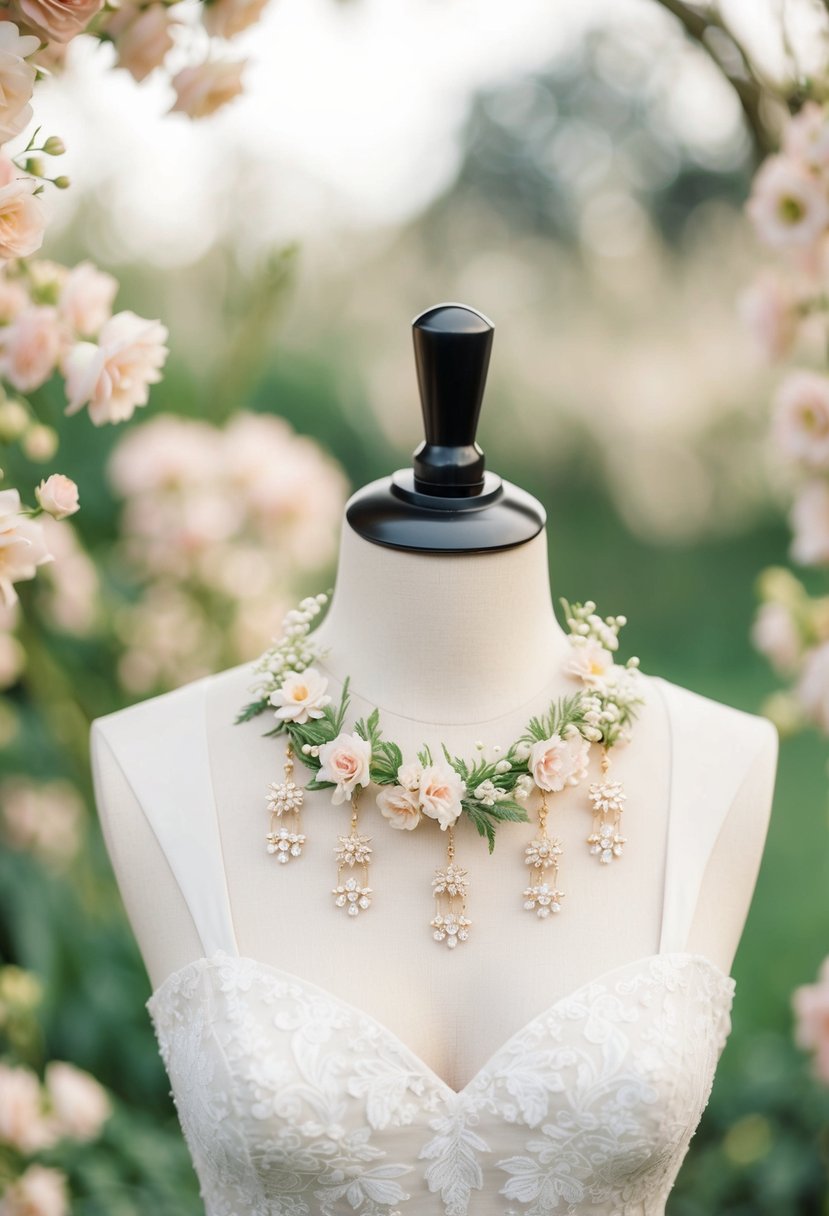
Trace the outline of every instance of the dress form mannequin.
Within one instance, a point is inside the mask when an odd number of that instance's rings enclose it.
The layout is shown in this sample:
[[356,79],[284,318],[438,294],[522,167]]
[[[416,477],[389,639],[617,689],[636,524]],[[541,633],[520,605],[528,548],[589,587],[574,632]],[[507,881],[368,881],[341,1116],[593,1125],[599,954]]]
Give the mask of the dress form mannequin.
[[[549,827],[563,842],[559,885],[565,891],[564,911],[544,922],[523,910],[521,893],[529,878],[522,851],[534,834],[536,798],[527,803],[531,823],[500,823],[493,855],[464,816],[456,826],[457,859],[470,873],[471,940],[452,953],[431,940],[431,875],[445,857],[445,834],[430,820],[413,832],[393,831],[378,813],[371,788],[360,799],[360,828],[373,838],[373,908],[351,922],[333,902],[335,836],[348,830],[349,805],[333,807],[329,790],[307,793],[302,821],[309,841],[301,858],[279,868],[264,849],[264,790],[280,774],[285,740],[263,738],[264,720],[232,724],[254,677],[250,663],[95,722],[93,732],[93,763],[100,818],[124,903],[154,987],[207,950],[154,824],[153,792],[188,773],[193,803],[181,815],[215,817],[222,858],[224,891],[240,953],[309,980],[379,1019],[452,1086],[460,1089],[517,1025],[595,976],[664,948],[662,915],[666,860],[671,823],[675,731],[695,732],[700,746],[693,800],[699,807],[699,833],[686,833],[687,907],[680,948],[702,953],[729,971],[754,891],[771,806],[777,755],[777,735],[771,723],[645,675],[645,697],[630,744],[614,750],[612,772],[626,787],[625,855],[611,866],[599,866],[584,842],[590,825],[584,784],[551,796]],[[411,552],[366,540],[344,519],[333,602],[316,635],[328,651],[320,663],[336,701],[344,676],[350,675],[351,701],[345,729],[377,705],[385,733],[411,758],[424,743],[470,757],[478,740],[507,747],[533,715],[578,687],[561,669],[570,643],[553,610],[544,529],[523,544],[482,553]],[[599,750],[593,748],[588,781],[599,777]],[[185,743],[170,738],[186,722]],[[600,605],[600,611],[624,611],[624,605]]]

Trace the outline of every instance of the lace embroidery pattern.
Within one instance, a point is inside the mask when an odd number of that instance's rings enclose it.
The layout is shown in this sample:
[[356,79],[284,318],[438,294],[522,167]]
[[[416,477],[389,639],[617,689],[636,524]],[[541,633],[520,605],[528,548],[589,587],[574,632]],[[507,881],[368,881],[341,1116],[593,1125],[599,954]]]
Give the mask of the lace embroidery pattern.
[[659,954],[622,967],[565,997],[513,1035],[460,1092],[454,1091],[376,1020],[309,983],[252,960],[220,951],[174,972],[147,1002],[208,1216],[497,1216],[565,1216],[588,1211],[596,1216],[659,1216],[709,1098],[718,1060],[727,1039],[735,982],[701,954]]

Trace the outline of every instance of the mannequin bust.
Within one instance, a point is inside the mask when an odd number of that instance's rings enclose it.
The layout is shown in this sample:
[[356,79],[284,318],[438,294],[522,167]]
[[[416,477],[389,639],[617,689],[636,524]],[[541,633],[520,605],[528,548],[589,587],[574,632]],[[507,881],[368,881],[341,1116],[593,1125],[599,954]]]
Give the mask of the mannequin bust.
[[[431,874],[444,863],[446,835],[429,819],[413,831],[392,831],[375,804],[375,786],[362,791],[359,830],[372,837],[372,908],[352,920],[333,904],[336,836],[347,832],[351,805],[332,806],[330,789],[307,792],[301,820],[308,840],[301,857],[279,867],[265,849],[265,789],[281,777],[285,737],[265,738],[269,715],[235,726],[234,716],[250,697],[254,664],[248,663],[98,720],[92,726],[92,759],[97,802],[104,837],[130,922],[154,987],[208,950],[157,830],[157,806],[176,781],[180,821],[215,823],[222,871],[205,870],[200,898],[225,900],[240,954],[303,978],[377,1018],[454,1088],[460,1088],[526,1018],[612,968],[663,949],[699,952],[729,971],[752,899],[768,826],[777,762],[777,733],[769,719],[727,706],[643,672],[644,696],[630,742],[613,750],[611,775],[622,781],[628,797],[621,827],[628,840],[623,857],[604,867],[588,852],[587,782],[599,779],[600,748],[592,747],[587,781],[550,796],[549,831],[563,841],[558,884],[566,896],[561,914],[542,920],[524,910],[521,894],[529,879],[523,851],[535,833],[537,801],[527,802],[530,823],[500,822],[493,853],[465,815],[455,825],[457,861],[469,871],[470,940],[451,952],[431,938]],[[554,611],[544,525],[522,543],[471,552],[416,550],[365,537],[364,494],[350,501],[343,523],[333,599],[314,636],[328,649],[319,663],[335,703],[347,675],[351,699],[344,730],[378,706],[384,735],[399,743],[407,760],[427,743],[438,756],[443,742],[453,754],[472,757],[477,740],[506,747],[522,733],[529,718],[578,686],[562,669],[571,644]],[[671,856],[677,893],[669,937],[665,931],[666,863]],[[680,789],[674,760],[677,743],[697,762],[683,768]],[[303,784],[312,776],[296,756],[295,779]],[[624,605],[612,604],[597,611],[624,612]]]

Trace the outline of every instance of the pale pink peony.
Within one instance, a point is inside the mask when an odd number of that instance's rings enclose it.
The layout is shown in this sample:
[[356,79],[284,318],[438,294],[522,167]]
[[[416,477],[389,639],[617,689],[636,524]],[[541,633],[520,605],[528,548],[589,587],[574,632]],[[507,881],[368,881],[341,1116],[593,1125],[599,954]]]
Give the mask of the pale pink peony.
[[0,819],[6,844],[14,849],[30,852],[54,870],[64,870],[76,855],[79,847],[83,822],[83,803],[72,785],[62,780],[37,784],[21,777],[6,778],[0,787]]
[[419,803],[423,814],[437,820],[442,830],[446,830],[456,822],[462,812],[462,799],[466,793],[466,786],[459,774],[448,764],[427,766],[422,773],[419,791]]
[[54,1122],[45,1112],[40,1082],[36,1074],[27,1067],[15,1067],[0,1063],[0,1142],[11,1146],[24,1154],[34,1153],[55,1143],[58,1135]]
[[5,143],[21,132],[31,121],[33,113],[30,103],[37,71],[26,59],[38,49],[40,39],[31,35],[22,36],[14,22],[3,20],[0,24],[0,144]]
[[39,34],[48,42],[66,43],[82,31],[102,6],[103,0],[11,0],[11,11],[22,20],[25,25]]
[[791,1003],[795,1018],[794,1038],[798,1047],[814,1052],[812,1067],[815,1078],[829,1085],[829,956],[821,964],[816,983],[801,986],[795,989],[791,997]]
[[176,92],[176,101],[170,110],[185,113],[192,118],[202,118],[210,115],[240,94],[242,90],[242,76],[247,60],[232,61],[209,61],[200,65],[184,68],[174,76],[172,82]]
[[738,308],[743,323],[766,359],[771,362],[781,358],[790,350],[796,333],[798,316],[796,302],[789,286],[778,276],[765,270],[756,279],[739,297]]
[[45,1068],[45,1084],[54,1116],[61,1134],[76,1140],[85,1141],[96,1138],[111,1113],[111,1105],[107,1092],[93,1076],[69,1063],[61,1061],[51,1061]]
[[826,183],[799,163],[783,155],[776,155],[766,159],[754,179],[751,195],[746,205],[746,210],[761,240],[772,247],[812,246],[825,231],[829,220],[829,201]]
[[66,1175],[59,1169],[35,1164],[30,1166],[8,1187],[0,1201],[0,1216],[66,1216],[69,1212],[69,1195]]
[[0,260],[27,257],[41,247],[46,220],[41,202],[34,192],[39,188],[35,178],[17,177],[0,187]]
[[76,483],[64,475],[55,473],[51,475],[40,483],[35,492],[36,499],[43,510],[57,520],[63,519],[79,510],[79,497]]
[[789,373],[777,391],[772,418],[771,435],[785,457],[807,468],[818,470],[829,470],[829,377],[810,370],[798,369]]
[[41,525],[21,513],[21,505],[18,491],[10,489],[0,492],[0,599],[7,607],[17,602],[18,598],[13,583],[33,578],[39,565],[53,559],[47,549]]
[[377,796],[376,801],[382,814],[393,828],[404,830],[413,830],[421,820],[421,813],[417,792],[400,785],[393,786],[383,786]]
[[59,314],[76,335],[87,338],[96,336],[110,317],[112,305],[118,289],[118,282],[113,276],[99,270],[90,261],[83,261],[75,266],[67,275],[60,289],[58,304]]
[[65,357],[62,368],[66,381],[68,403],[65,413],[72,415],[88,404],[90,417],[94,425],[129,420],[136,407],[147,404],[150,385],[159,381],[168,352],[166,345],[168,331],[159,321],[140,318],[130,311],[115,314],[101,329],[98,345],[86,342],[77,343]]
[[807,101],[796,115],[788,123],[783,133],[782,144],[782,151],[794,160],[799,161],[818,171],[829,169],[829,125],[826,108],[814,101]]
[[804,656],[802,672],[794,691],[797,699],[809,720],[825,733],[829,735],[829,641],[808,650]]
[[316,780],[331,782],[337,785],[331,799],[335,805],[351,799],[356,786],[366,786],[370,780],[371,744],[356,734],[340,733],[336,738],[320,747],[319,758],[321,763]]
[[107,32],[114,36],[119,65],[127,70],[137,82],[143,81],[153,70],[162,65],[167,54],[174,44],[172,30],[179,20],[164,4],[151,4],[146,8],[138,10],[128,7],[120,9],[108,23]]
[[601,686],[614,664],[614,656],[598,639],[575,637],[571,639],[571,654],[563,669],[566,674],[577,676],[589,687]]
[[797,563],[806,566],[823,564],[829,562],[829,483],[818,479],[805,483],[798,491],[789,515],[789,521],[793,534],[790,546],[790,557]]
[[29,306],[19,313],[12,323],[0,330],[0,372],[19,392],[28,393],[43,385],[51,376],[57,364],[62,349],[62,336],[55,308],[47,306]]
[[231,39],[259,20],[268,0],[215,0],[205,7],[203,20],[208,33],[212,36]]
[[317,719],[323,716],[324,707],[330,704],[332,698],[326,692],[328,680],[314,668],[308,668],[301,672],[289,674],[280,688],[270,695],[270,702],[275,708],[275,715],[278,720],[304,723],[311,719]]
[[540,789],[550,792],[558,792],[568,785],[577,785],[586,777],[589,754],[589,742],[576,732],[567,740],[557,733],[547,739],[534,742],[528,760],[528,767],[535,783]]
[[766,601],[759,606],[751,628],[751,639],[757,650],[767,658],[778,673],[784,676],[792,675],[798,666],[802,642],[790,610],[783,604],[777,601]]

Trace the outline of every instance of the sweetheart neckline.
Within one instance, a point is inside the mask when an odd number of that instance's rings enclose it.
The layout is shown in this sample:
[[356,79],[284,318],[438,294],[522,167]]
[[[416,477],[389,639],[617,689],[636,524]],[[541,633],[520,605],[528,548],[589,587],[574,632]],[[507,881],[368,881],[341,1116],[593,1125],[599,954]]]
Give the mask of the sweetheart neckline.
[[624,971],[655,962],[662,959],[704,963],[719,980],[733,999],[737,981],[704,953],[689,951],[659,951],[622,963],[587,981],[550,1004],[512,1033],[480,1066],[465,1085],[458,1090],[436,1072],[390,1028],[367,1011],[314,982],[277,966],[251,957],[219,948],[209,955],[202,955],[184,964],[169,974],[151,993],[144,1006],[153,1015],[164,994],[191,971],[208,968],[212,965],[238,964],[273,975],[317,993],[372,1027],[394,1045],[397,1052],[407,1059],[414,1069],[428,1077],[449,1099],[462,1100],[493,1066],[497,1060],[540,1022],[556,1014],[596,985],[605,985]]

